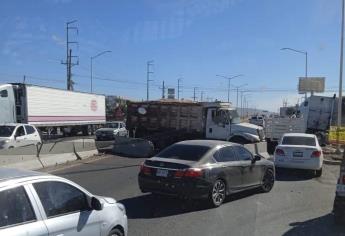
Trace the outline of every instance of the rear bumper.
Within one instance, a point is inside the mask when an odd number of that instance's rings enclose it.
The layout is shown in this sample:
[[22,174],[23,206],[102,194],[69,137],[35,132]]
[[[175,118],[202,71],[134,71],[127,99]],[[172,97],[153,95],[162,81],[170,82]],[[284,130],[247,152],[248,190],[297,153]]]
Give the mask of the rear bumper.
[[139,173],[138,179],[139,187],[143,193],[149,192],[154,193],[173,196],[184,198],[196,199],[207,198],[212,188],[212,184],[204,180],[198,179],[193,180],[189,179],[179,179],[163,178],[152,176],[146,176]]
[[276,167],[285,168],[302,169],[313,170],[317,170],[321,169],[323,164],[323,160],[321,159],[309,159],[305,160],[299,159],[295,159],[275,157],[274,160],[275,165]]

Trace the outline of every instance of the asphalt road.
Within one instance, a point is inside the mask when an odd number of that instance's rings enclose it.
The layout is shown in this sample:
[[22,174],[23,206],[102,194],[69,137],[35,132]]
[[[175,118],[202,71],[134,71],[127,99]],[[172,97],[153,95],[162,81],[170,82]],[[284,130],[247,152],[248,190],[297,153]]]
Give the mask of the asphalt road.
[[86,162],[64,169],[56,170],[52,173],[68,178],[80,184],[95,194],[100,195],[110,196],[123,203],[126,207],[129,220],[129,235],[162,235],[166,236],[173,235],[227,235],[324,235],[345,235],[345,226],[336,226],[333,222],[331,211],[334,198],[336,180],[339,172],[339,166],[324,166],[324,172],[321,178],[316,178],[298,171],[286,171],[278,172],[276,182],[272,191],[266,194],[249,191],[229,197],[226,203],[219,208],[209,209],[199,202],[187,202],[170,198],[156,198],[149,194],[141,194],[137,184],[137,175],[139,166],[143,159],[120,157],[111,155],[106,158],[92,162]]

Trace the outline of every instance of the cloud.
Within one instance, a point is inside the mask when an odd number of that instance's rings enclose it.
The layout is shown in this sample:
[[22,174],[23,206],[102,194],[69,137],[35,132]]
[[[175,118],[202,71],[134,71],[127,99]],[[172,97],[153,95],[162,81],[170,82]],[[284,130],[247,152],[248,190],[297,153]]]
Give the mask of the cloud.
[[51,38],[54,42],[55,43],[57,43],[55,44],[59,46],[63,46],[65,45],[65,41],[61,38],[54,34],[53,35],[52,33]]

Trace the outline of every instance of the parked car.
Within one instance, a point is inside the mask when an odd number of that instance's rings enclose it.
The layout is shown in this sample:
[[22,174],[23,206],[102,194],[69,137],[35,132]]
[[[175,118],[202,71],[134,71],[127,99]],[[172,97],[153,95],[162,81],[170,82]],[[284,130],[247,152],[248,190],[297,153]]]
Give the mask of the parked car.
[[212,206],[217,207],[221,205],[225,199],[227,195],[233,193],[248,189],[259,188],[264,192],[268,192],[273,188],[275,177],[275,171],[273,163],[257,155],[255,156],[241,145],[224,141],[208,140],[190,140],[176,143],[168,147],[155,156],[146,160],[142,165],[138,177],[139,187],[143,193],[149,192],[157,194],[170,195],[183,198],[196,199],[207,199]]
[[340,174],[337,183],[336,191],[336,195],[334,201],[333,210],[335,221],[338,224],[344,224],[345,220],[345,159],[343,159],[343,160],[340,167]]
[[116,137],[114,136],[128,136],[128,131],[127,131],[125,123],[120,121],[115,121],[117,122],[107,122],[104,128],[99,128],[101,129],[96,130],[95,134],[96,136],[96,140],[112,140]]
[[3,124],[5,125],[0,125],[0,150],[3,149],[9,149],[23,146],[34,145],[39,145],[42,143],[40,135],[36,128],[34,126],[26,124]]
[[310,170],[314,171],[315,175],[319,178],[322,174],[323,158],[323,153],[316,136],[312,134],[298,133],[287,133],[289,134],[284,134],[275,150],[274,157],[274,162],[276,167],[288,168],[303,169]]
[[263,116],[253,116],[249,119],[249,123],[263,127],[265,126],[265,120]]
[[43,173],[7,168],[0,168],[0,235],[12,236],[29,235],[66,235],[70,236],[74,235],[93,236],[122,236],[127,235],[127,219],[125,207],[111,198],[96,196],[90,193],[86,190],[78,185],[66,179],[59,177]]

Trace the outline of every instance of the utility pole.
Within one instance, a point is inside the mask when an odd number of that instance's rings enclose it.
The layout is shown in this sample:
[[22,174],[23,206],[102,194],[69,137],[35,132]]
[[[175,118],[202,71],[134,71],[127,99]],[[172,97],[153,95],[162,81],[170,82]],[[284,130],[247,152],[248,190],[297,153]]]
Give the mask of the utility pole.
[[25,84],[26,80],[26,76],[24,74],[23,79],[23,84]]
[[204,91],[201,91],[201,98],[200,99],[202,103],[203,101]]
[[154,81],[150,79],[150,74],[151,74],[154,72],[150,70],[150,67],[153,66],[153,62],[155,61],[152,60],[150,61],[148,61],[147,64],[147,101],[149,101],[149,82]]
[[193,101],[196,101],[196,91],[197,87],[194,87],[193,90]]
[[177,99],[180,100],[181,85],[182,79],[183,78],[178,78],[178,82],[177,93]]
[[239,88],[241,88],[248,85],[247,83],[245,84],[243,84],[239,86],[235,86],[236,90],[236,107],[238,110],[238,100],[239,102],[238,98]]
[[162,99],[165,99],[165,83],[163,80],[162,87]]
[[343,63],[343,53],[344,33],[344,0],[342,0],[342,15],[341,32],[341,36],[340,55],[340,64],[339,83],[339,92],[338,107],[337,126],[337,143],[338,147],[337,148],[337,152],[340,153],[340,145],[339,134],[342,123],[342,91]]
[[76,20],[72,20],[74,21],[67,22],[66,25],[66,60],[64,63],[63,61],[60,63],[66,65],[67,81],[67,90],[73,90],[72,72],[71,71],[72,66],[79,65],[79,58],[76,63],[74,63],[72,62],[72,58],[78,58],[78,56],[73,56],[72,53],[72,49],[70,49],[70,45],[73,44],[78,44],[78,42],[76,41],[70,41],[69,36],[69,31],[71,30],[75,30],[77,33],[78,35],[78,28],[75,26],[69,26],[74,23],[78,21]]

